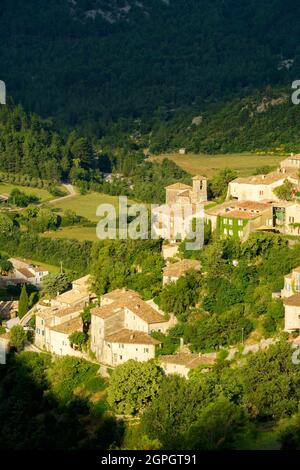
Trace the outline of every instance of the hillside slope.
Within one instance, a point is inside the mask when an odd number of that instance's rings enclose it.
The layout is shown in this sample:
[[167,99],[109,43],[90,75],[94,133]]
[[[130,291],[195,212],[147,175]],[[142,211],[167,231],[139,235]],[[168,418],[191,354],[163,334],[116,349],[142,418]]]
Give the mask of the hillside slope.
[[215,104],[210,104],[198,109],[198,115],[190,110],[179,112],[173,116],[166,116],[156,122],[152,131],[150,141],[150,148],[152,152],[157,153],[168,151],[175,151],[183,147],[192,152],[209,154],[235,152],[273,152],[277,154],[300,151],[300,107],[293,104],[291,98],[292,90],[288,88],[274,88],[269,87],[265,90]]
[[54,116],[60,123],[72,125],[87,123],[89,131],[100,135],[112,119],[141,117],[146,121],[154,113],[186,107],[198,109],[207,100],[214,101],[269,84],[288,83],[300,76],[300,50],[297,44],[300,32],[300,22],[295,20],[300,14],[300,5],[293,0],[250,0],[246,3],[233,0],[98,0],[40,0],[38,9],[34,0],[2,0],[0,15],[0,78],[6,81],[9,95],[17,102],[21,102],[26,108],[45,116]]

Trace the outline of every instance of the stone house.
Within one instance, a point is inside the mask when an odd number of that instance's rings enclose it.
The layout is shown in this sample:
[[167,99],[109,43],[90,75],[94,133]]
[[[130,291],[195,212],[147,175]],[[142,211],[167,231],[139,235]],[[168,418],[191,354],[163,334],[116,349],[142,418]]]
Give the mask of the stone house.
[[91,315],[91,348],[100,362],[114,366],[125,362],[130,359],[134,359],[140,361],[146,361],[155,357],[155,347],[160,343],[152,337],[151,333],[155,331],[166,333],[168,329],[176,324],[176,319],[172,316],[168,319],[157,309],[155,309],[151,303],[143,301],[139,295],[135,292],[123,289],[118,289],[101,297],[100,307],[92,308]]
[[195,176],[193,179],[193,186],[187,185],[179,182],[166,187],[166,203],[156,208],[152,209],[152,229],[157,236],[175,243],[177,239],[184,239],[190,231],[192,220],[196,218],[203,218],[202,202],[207,201],[207,179],[202,176]]
[[300,333],[300,294],[296,293],[288,297],[283,300],[285,311],[285,331],[297,331],[297,329]]
[[75,281],[73,281],[71,290],[66,291],[65,293],[59,294],[54,298],[56,299],[51,300],[51,306],[55,307],[64,308],[69,308],[74,307],[78,304],[88,304],[92,300],[96,298],[96,295],[91,292],[90,283],[90,274]]
[[280,201],[272,204],[273,210],[273,216],[274,224],[279,230],[282,233],[294,235],[300,235],[300,206],[299,202],[295,201]]
[[70,335],[75,332],[83,332],[83,323],[81,317],[77,316],[60,324],[49,327],[48,336],[50,348],[48,350],[50,352],[61,356],[66,355],[78,355],[77,351],[71,346],[69,339]]
[[204,354],[196,354],[181,352],[174,355],[170,355],[160,356],[160,362],[161,366],[167,375],[176,374],[188,379],[189,371],[200,366],[204,367],[203,368],[203,372],[207,371],[211,365],[215,362],[216,358],[216,353]]
[[163,285],[172,282],[177,282],[179,278],[183,276],[190,270],[200,270],[201,266],[200,261],[196,260],[184,259],[174,263],[171,263],[163,269]]
[[25,262],[16,258],[11,258],[10,260],[14,268],[13,272],[9,273],[4,279],[7,284],[30,284],[35,286],[40,289],[43,277],[47,276],[50,273],[47,269],[40,266],[36,266]]
[[73,281],[71,289],[48,302],[41,302],[37,305],[35,314],[36,318],[35,345],[40,348],[60,355],[69,354],[77,354],[71,347],[68,340],[68,336],[75,331],[82,331],[82,324],[80,316],[83,309],[91,300],[95,299],[95,294],[91,293],[90,282],[90,276],[87,276]]
[[290,297],[294,295],[295,294],[300,293],[300,267],[298,267],[294,269],[293,268],[292,272],[284,276],[284,286],[282,290],[281,291],[281,297],[284,298]]
[[221,237],[230,237],[244,241],[248,237],[250,233],[256,230],[274,230],[273,223],[273,210],[271,204],[252,201],[243,201],[231,200],[224,203],[205,210],[205,221],[211,223],[212,231],[218,230]]
[[291,155],[284,160],[280,162],[280,165],[281,169],[289,169],[300,170],[300,154],[293,155],[295,154],[291,153]]
[[279,201],[273,190],[283,184],[287,180],[292,183],[296,192],[299,188],[299,179],[297,175],[297,171],[294,169],[281,168],[277,170],[265,175],[264,174],[247,177],[243,177],[237,178],[229,183],[227,197],[228,199],[232,198],[241,201],[272,202]]
[[[78,320],[85,304],[80,304],[74,307],[64,309],[54,308],[45,308],[36,312],[35,345],[39,348],[50,352],[65,351],[68,347],[64,338],[57,334],[57,327],[59,327],[58,332],[63,332],[65,327],[68,329],[69,335],[75,331],[79,331],[77,322],[71,322],[75,319]],[[74,330],[70,330],[70,326],[74,326]],[[59,341],[60,338],[63,341]]]

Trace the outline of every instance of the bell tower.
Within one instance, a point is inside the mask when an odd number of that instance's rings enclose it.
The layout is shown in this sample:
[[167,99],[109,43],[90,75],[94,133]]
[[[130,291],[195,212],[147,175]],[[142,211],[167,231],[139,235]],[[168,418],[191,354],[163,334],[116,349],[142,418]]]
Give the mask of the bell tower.
[[193,182],[192,199],[192,203],[196,204],[202,202],[207,201],[207,180],[205,177],[201,176],[196,176],[192,178]]

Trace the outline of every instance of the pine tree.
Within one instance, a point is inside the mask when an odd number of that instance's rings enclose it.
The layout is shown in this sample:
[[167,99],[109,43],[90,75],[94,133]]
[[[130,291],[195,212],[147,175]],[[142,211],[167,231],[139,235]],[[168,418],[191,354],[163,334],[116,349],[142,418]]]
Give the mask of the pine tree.
[[29,300],[25,284],[22,288],[22,289],[19,301],[18,311],[18,315],[20,319],[28,312],[29,308]]

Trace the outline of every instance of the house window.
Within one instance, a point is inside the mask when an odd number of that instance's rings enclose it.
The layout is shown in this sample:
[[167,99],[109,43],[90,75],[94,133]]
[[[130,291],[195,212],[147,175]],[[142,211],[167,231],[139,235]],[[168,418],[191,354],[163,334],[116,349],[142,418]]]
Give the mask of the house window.
[[241,238],[243,234],[243,232],[242,231],[238,231],[238,236]]
[[41,322],[42,326],[44,324],[44,320],[42,318]]
[[144,348],[144,353],[149,353],[149,348]]
[[264,191],[262,190],[261,191],[260,189],[259,194],[261,197],[264,193]]
[[226,236],[228,232],[226,228],[224,229],[224,233]]
[[294,217],[289,217],[289,221],[290,223],[294,223]]
[[229,230],[229,235],[232,236],[233,234],[233,230]]
[[238,225],[241,226],[243,225],[243,222],[240,218],[238,221]]
[[42,330],[42,336],[44,336],[44,330]]
[[122,360],[123,358],[122,354],[121,356],[120,354],[119,359]]
[[233,220],[231,219],[229,219],[229,225],[233,226],[231,225],[233,225]]
[[224,218],[223,221],[224,224],[227,224],[227,218]]

